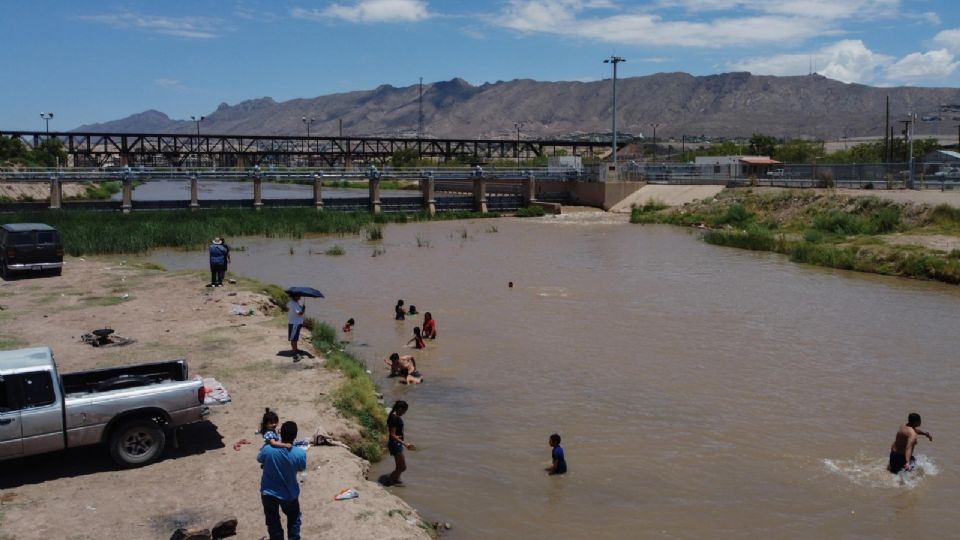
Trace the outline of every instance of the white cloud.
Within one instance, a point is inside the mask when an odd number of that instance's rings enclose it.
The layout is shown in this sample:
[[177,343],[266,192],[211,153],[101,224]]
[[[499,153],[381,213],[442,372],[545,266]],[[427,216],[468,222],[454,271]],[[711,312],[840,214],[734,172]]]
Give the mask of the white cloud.
[[941,79],[949,76],[955,71],[960,63],[954,61],[955,57],[946,49],[941,49],[920,53],[913,53],[909,54],[887,67],[886,72],[886,77],[891,80],[913,82],[934,79]]
[[[510,0],[493,20],[496,25],[521,32],[555,34],[613,43],[652,46],[673,46],[715,48],[730,46],[782,45],[799,43],[812,37],[837,34],[841,31],[828,18],[851,15],[852,11],[843,2],[819,0],[786,2],[786,6],[773,2],[739,2],[728,0],[708,0],[706,9],[702,3],[689,0],[643,7],[624,7],[613,12],[597,13],[598,9],[612,7],[607,1],[600,4],[583,0]],[[700,11],[750,5],[750,10],[732,10],[732,15],[713,18],[667,18],[656,10],[672,6],[697,7]],[[893,0],[858,0],[853,4],[886,3]],[[799,16],[808,11],[817,15]]]
[[808,53],[786,54],[753,58],[736,63],[731,66],[733,69],[746,71],[756,74],[775,75],[799,75],[808,73],[811,63],[815,63],[817,72],[827,77],[849,83],[869,83],[873,81],[880,70],[893,61],[893,57],[876,53],[867,48],[861,40],[842,40]]
[[700,13],[716,11],[750,11],[764,14],[796,16],[824,19],[857,18],[862,19],[891,16],[896,13],[899,6],[899,0],[783,0],[779,1],[759,0],[662,0],[656,4],[660,7],[681,8],[690,13]]
[[960,54],[960,28],[955,28],[946,30],[940,32],[933,38],[933,42],[939,47],[944,48],[953,53]]
[[175,79],[162,78],[154,79],[154,83],[158,86],[163,88],[174,89],[182,89],[183,87],[180,81]]
[[174,17],[143,15],[129,12],[114,14],[81,16],[80,19],[122,29],[143,30],[155,33],[195,39],[208,39],[217,37],[220,23],[220,19],[204,17]]
[[291,12],[292,17],[314,20],[340,19],[355,23],[408,22],[417,22],[431,17],[425,0],[358,0],[351,4],[332,4],[324,9],[312,9],[294,8]]

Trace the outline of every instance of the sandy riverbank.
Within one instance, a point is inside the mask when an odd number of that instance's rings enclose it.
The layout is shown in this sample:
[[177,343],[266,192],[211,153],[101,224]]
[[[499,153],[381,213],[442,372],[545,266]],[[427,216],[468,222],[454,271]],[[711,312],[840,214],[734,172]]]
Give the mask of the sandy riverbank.
[[[0,198],[7,198],[18,201],[27,200],[40,201],[49,200],[50,192],[50,188],[49,183],[45,182],[31,183],[6,183],[0,182]],[[63,198],[74,198],[79,197],[85,194],[88,187],[92,187],[95,184],[73,183],[66,182],[62,184]]]
[[[285,350],[285,320],[264,296],[232,284],[218,289],[205,289],[206,277],[190,273],[170,273],[140,266],[131,258],[69,259],[62,276],[0,282],[0,348],[51,345],[60,370],[67,371],[186,356],[193,374],[216,377],[231,391],[234,402],[211,413],[210,421],[183,430],[180,449],[170,449],[162,461],[134,470],[116,470],[103,447],[93,447],[0,463],[0,539],[65,538],[89,539],[109,537],[167,539],[178,526],[208,526],[230,515],[239,518],[238,539],[258,539],[266,534],[258,491],[261,470],[254,459],[261,441],[254,433],[265,406],[277,410],[282,420],[296,420],[304,437],[320,426],[341,440],[356,435],[355,429],[334,410],[328,397],[343,378],[323,367],[321,357],[296,362],[277,353]],[[312,447],[308,453],[308,476],[301,495],[304,538],[429,538],[414,510],[392,493],[365,478],[368,463],[339,447]],[[105,326],[136,342],[123,347],[94,348],[79,341],[82,334]],[[336,503],[332,497],[345,487],[359,490],[360,498]],[[255,313],[246,317],[232,314],[237,306]],[[233,448],[242,438],[253,442]]]

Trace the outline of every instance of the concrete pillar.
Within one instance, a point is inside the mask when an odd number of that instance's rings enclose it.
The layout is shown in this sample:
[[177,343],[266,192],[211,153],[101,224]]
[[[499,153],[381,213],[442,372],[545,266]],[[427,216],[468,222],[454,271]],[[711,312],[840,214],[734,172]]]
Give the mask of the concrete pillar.
[[473,179],[474,199],[474,210],[483,213],[487,213],[488,209],[487,208],[486,187],[487,181],[484,177],[478,176]]
[[381,213],[380,190],[380,178],[371,175],[368,182],[369,184],[369,193],[370,209],[372,213],[377,214]]
[[423,209],[431,216],[435,215],[436,211],[435,192],[435,180],[433,175],[427,175],[422,177],[420,181],[421,185],[423,200]]
[[49,209],[61,209],[62,193],[62,187],[61,182],[58,176],[52,176],[50,180],[50,186]]
[[322,210],[324,206],[322,198],[322,177],[318,174],[314,174],[313,179],[314,180],[313,187],[313,204],[317,210]]
[[536,201],[536,184],[534,175],[530,174],[522,179],[522,188],[521,186],[522,202],[524,207],[530,206],[534,202]]
[[199,208],[198,195],[198,180],[196,174],[190,176],[190,184],[191,200],[189,206],[190,210],[196,210]]
[[128,176],[124,175],[122,182],[122,199],[121,210],[125,213],[129,213],[132,209],[132,181]]
[[256,174],[254,177],[254,209],[259,210],[263,207],[262,196],[262,178],[260,174]]

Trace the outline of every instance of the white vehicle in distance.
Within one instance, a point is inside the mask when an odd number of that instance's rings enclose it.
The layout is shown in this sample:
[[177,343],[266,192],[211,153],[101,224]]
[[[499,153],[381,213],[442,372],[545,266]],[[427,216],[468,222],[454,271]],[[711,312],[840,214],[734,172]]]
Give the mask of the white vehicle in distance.
[[956,167],[945,167],[940,170],[934,173],[934,176],[941,179],[960,179],[960,168]]
[[769,177],[781,178],[785,176],[785,173],[783,168],[777,168],[779,169],[774,169],[767,172],[766,175]]

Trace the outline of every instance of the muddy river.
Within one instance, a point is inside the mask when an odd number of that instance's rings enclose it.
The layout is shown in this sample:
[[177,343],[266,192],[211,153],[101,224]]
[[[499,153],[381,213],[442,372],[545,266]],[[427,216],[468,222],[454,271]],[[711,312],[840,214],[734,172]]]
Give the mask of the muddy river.
[[[381,243],[354,237],[326,237],[301,240],[236,239],[231,271],[282,285],[309,285],[323,290],[326,300],[308,300],[308,314],[341,325],[350,316],[358,321],[351,347],[366,359],[389,400],[407,399],[406,434],[420,449],[407,455],[406,487],[394,488],[428,519],[451,522],[450,538],[812,538],[949,537],[960,532],[956,501],[960,500],[960,442],[953,430],[959,421],[960,287],[795,265],[782,256],[709,246],[685,228],[627,225],[620,216],[576,214],[527,220],[508,219],[388,225]],[[912,410],[920,413],[936,441],[918,444],[923,474],[902,478],[883,470],[894,432]],[[422,316],[394,322],[393,304],[400,298],[435,316],[440,337],[423,351],[404,349]],[[387,378],[380,359],[392,352],[415,354],[426,382],[411,388]],[[564,477],[547,477],[550,433],[560,433],[570,470]],[[152,258],[171,268],[205,268],[204,253],[160,252]],[[335,243],[345,248],[343,257],[318,255]],[[375,476],[391,470],[390,458],[374,467]]]

